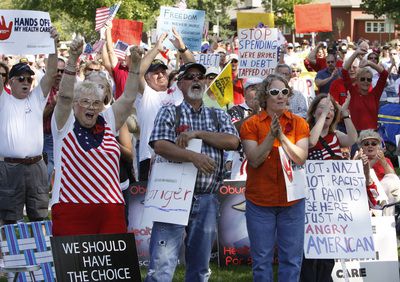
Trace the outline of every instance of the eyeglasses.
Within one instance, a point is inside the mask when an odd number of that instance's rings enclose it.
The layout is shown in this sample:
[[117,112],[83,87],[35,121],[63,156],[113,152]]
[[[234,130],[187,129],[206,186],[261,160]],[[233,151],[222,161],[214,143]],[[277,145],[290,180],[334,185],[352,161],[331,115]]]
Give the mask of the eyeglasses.
[[327,64],[331,64],[335,63],[335,61],[326,61]]
[[33,82],[33,78],[31,77],[20,76],[16,78],[20,83],[22,83],[26,81],[29,83],[32,83]]
[[297,70],[295,69],[291,71],[293,72],[291,73],[300,73],[302,71],[298,69]]
[[183,76],[182,79],[187,80],[194,80],[196,78],[200,80],[202,80],[206,77],[204,76],[206,75],[199,73],[195,74],[188,74]]
[[101,109],[103,106],[103,101],[99,100],[94,100],[83,98],[84,99],[80,99],[77,101],[80,107],[87,108],[91,107],[96,110]]
[[273,88],[275,89],[269,89],[268,92],[271,96],[276,96],[281,93],[281,94],[285,96],[289,94],[290,93],[289,89],[285,88],[281,89],[277,89]]
[[64,73],[64,69],[57,69],[57,73],[59,73],[63,74]]
[[368,142],[363,142],[363,144],[361,145],[366,146],[371,146],[369,145],[373,146],[377,146],[378,144],[378,142],[374,141],[370,142],[366,141]]
[[367,81],[368,82],[372,82],[372,78],[362,77],[361,77],[358,79],[362,82]]
[[395,56],[398,54],[396,53],[390,53],[390,55]]

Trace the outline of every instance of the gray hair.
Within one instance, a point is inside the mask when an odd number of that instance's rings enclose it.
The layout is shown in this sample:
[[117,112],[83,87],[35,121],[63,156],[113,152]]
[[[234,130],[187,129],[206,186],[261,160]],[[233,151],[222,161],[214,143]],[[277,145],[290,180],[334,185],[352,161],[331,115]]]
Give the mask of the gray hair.
[[96,83],[89,81],[84,81],[82,82],[77,82],[74,87],[74,99],[75,101],[87,95],[93,94],[98,97],[99,100],[103,101],[104,99],[104,92],[100,89]]

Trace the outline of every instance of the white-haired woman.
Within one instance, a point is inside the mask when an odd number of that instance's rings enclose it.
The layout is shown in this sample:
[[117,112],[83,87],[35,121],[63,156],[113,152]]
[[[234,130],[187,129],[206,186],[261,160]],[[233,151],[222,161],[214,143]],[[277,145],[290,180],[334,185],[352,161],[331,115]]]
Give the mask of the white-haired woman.
[[76,62],[82,51],[83,39],[76,38],[72,43],[70,49],[70,54],[61,83],[59,95],[52,120],[52,125],[55,148],[55,181],[52,198],[53,236],[110,233],[121,233],[126,232],[126,225],[124,212],[124,202],[119,181],[119,169],[120,149],[115,137],[117,132],[126,120],[130,113],[138,91],[139,73],[142,51],[136,47],[132,47],[132,65],[129,75],[124,95],[108,109],[104,111],[104,91],[95,83],[88,81],[76,83]]

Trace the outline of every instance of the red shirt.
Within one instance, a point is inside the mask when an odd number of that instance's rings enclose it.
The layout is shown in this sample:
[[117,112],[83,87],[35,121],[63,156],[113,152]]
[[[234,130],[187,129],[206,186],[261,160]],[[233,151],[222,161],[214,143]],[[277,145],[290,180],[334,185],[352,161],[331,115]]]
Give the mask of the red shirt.
[[[304,64],[307,70],[309,71],[313,71],[317,72],[323,69],[327,68],[326,58],[316,58],[316,63],[314,64],[311,62],[306,58],[305,60],[304,58]],[[336,67],[341,68],[343,65],[343,61],[341,60],[337,60],[336,65]]]
[[233,94],[234,104],[237,105],[241,104],[245,102],[244,96],[244,92],[243,81],[244,80],[237,78],[235,83],[235,79],[237,77],[233,74],[232,73],[232,78],[234,82],[233,87]]
[[388,75],[388,73],[385,69],[382,73],[381,71],[379,78],[375,87],[369,90],[367,95],[361,95],[357,85],[353,85],[350,78],[348,71],[343,68],[342,73],[343,80],[346,87],[350,92],[351,98],[349,109],[352,116],[352,120],[355,126],[358,131],[368,129],[377,129],[378,122],[379,101],[385,86]]
[[337,102],[341,105],[344,103],[347,97],[347,90],[344,84],[344,82],[342,78],[338,78],[331,83],[329,91],[330,94],[335,100]]
[[116,66],[114,67],[113,72],[113,76],[115,84],[116,89],[115,92],[115,99],[118,99],[123,93],[128,75],[129,68],[126,65],[125,67],[123,66],[118,62]]
[[[372,168],[373,168],[378,179],[378,180],[382,180],[385,175],[384,169],[380,162],[378,161],[376,161]],[[390,159],[386,158],[385,158],[387,163],[393,168],[394,168],[392,163],[391,163]]]

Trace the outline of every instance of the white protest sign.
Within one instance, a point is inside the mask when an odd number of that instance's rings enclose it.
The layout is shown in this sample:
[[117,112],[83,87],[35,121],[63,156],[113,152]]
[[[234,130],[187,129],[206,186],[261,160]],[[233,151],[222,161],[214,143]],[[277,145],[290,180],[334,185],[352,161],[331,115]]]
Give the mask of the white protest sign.
[[[201,46],[202,36],[205,19],[205,11],[200,10],[182,9],[170,7],[162,6],[160,10],[160,15],[157,22],[157,36],[160,36],[163,32],[167,32],[172,37],[172,27],[174,27],[181,36],[184,42],[190,51],[201,51]],[[175,48],[168,39],[164,41],[164,45],[169,49],[174,50]]]
[[197,63],[202,64],[205,68],[214,67],[218,68],[219,67],[220,59],[220,55],[215,53],[209,53],[205,54],[195,54],[194,56]]
[[[157,162],[153,165],[148,184],[144,204],[144,209],[142,221],[152,221],[170,223],[182,225],[187,225],[189,216],[197,173],[197,168],[191,163],[175,163],[167,161],[163,162]],[[201,153],[202,142],[200,139],[191,139],[186,149]]]
[[[349,282],[355,282],[400,281],[399,274],[398,256],[397,249],[397,242],[394,217],[390,216],[385,216],[381,217],[372,217],[371,219],[373,231],[373,239],[376,253],[373,259],[351,260],[346,260],[345,264],[348,272]],[[343,271],[339,262],[336,262],[332,274],[333,281],[342,282],[340,281],[345,281]]]
[[255,77],[265,78],[269,74],[273,73],[278,61],[278,49],[279,45],[278,38],[278,29],[274,28],[255,28],[253,29],[240,29],[238,34],[239,40],[239,62],[238,75],[240,78]]
[[54,39],[51,38],[49,32],[51,27],[51,23],[49,13],[45,12],[25,10],[0,10],[1,21],[0,22],[0,53],[13,55],[28,54],[55,54],[55,48]]
[[306,179],[304,165],[300,166],[293,163],[289,158],[281,146],[277,149],[279,150],[280,158],[281,163],[284,176],[287,194],[287,198],[288,202],[304,198],[308,196],[308,190],[306,184]]
[[309,190],[309,196],[306,200],[305,213],[305,233],[304,252],[306,258],[347,258],[373,258],[375,254],[366,188],[365,178],[361,161],[343,160],[311,160],[306,162],[306,169],[307,185]]

